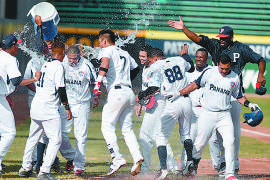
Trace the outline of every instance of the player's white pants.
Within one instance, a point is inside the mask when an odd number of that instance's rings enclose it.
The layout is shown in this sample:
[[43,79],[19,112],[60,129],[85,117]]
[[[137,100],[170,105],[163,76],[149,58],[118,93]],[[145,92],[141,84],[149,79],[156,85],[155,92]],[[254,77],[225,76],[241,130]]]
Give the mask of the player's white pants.
[[198,120],[198,134],[194,143],[193,154],[193,158],[198,159],[200,159],[202,155],[204,149],[213,133],[219,132],[223,139],[223,145],[225,148],[226,167],[225,176],[226,178],[230,176],[234,175],[234,134],[233,125],[231,117],[230,111],[212,112],[207,110],[203,108],[202,113]]
[[135,96],[131,88],[123,86],[121,89],[114,89],[114,87],[110,89],[106,102],[103,108],[102,115],[102,119],[101,130],[108,147],[111,152],[111,157],[115,157],[120,155],[119,149],[117,141],[117,137],[115,131],[117,121],[119,121],[120,128],[123,135],[126,143],[133,158],[134,163],[138,161],[142,158],[140,151],[138,142],[135,135],[133,131],[133,126],[132,119],[134,110],[135,100]]
[[[218,167],[219,169],[220,161],[219,163],[220,157],[220,152],[219,143],[217,142],[216,133],[213,133],[213,134],[209,140],[209,146],[211,158],[212,160],[213,168],[217,169]],[[198,119],[202,112],[202,107],[196,106],[192,106],[192,117],[190,131],[190,136],[192,140],[193,144],[194,143],[198,133]],[[182,152],[181,161],[182,167],[185,167],[187,159],[187,157],[185,149],[183,147]],[[211,142],[213,143],[210,143]]]
[[191,101],[189,97],[185,97],[181,96],[172,102],[166,100],[166,104],[161,118],[161,128],[158,132],[157,139],[157,143],[156,141],[157,146],[166,146],[168,142],[168,139],[178,119],[179,125],[179,129],[180,137],[182,144],[186,139],[190,139],[190,126],[192,115],[192,110]]
[[1,135],[0,144],[0,170],[2,170],[1,164],[4,157],[8,151],[15,137],[16,133],[15,122],[13,114],[8,102],[6,99],[6,96],[2,95],[0,95],[0,137]]
[[32,163],[32,156],[35,148],[39,140],[43,134],[43,133],[47,133],[46,134],[49,139],[49,142],[46,150],[46,154],[43,160],[43,163],[40,169],[41,172],[48,173],[50,172],[51,165],[52,165],[56,157],[56,156],[61,144],[61,121],[60,117],[58,118],[47,120],[36,120],[32,119],[31,122],[29,136],[26,143],[23,159],[23,162],[22,167],[26,170],[31,170],[32,166],[31,161]]
[[[235,150],[234,160],[235,162],[235,169],[238,169],[239,167],[239,155],[240,141],[241,131],[240,116],[242,105],[236,100],[232,100],[231,103],[232,107],[230,110],[231,115],[234,128],[234,132],[235,140],[234,144]],[[219,162],[225,162],[225,153],[224,148],[222,144],[223,141],[221,136],[218,133],[215,140],[214,138],[213,141],[209,141],[209,148],[211,145],[214,152],[215,150],[216,157],[215,159],[219,159]],[[220,157],[217,157],[217,155],[219,155],[220,152]],[[217,153],[216,152],[217,150],[219,152]],[[219,143],[219,145],[216,144]]]
[[[85,170],[86,156],[86,147],[88,131],[88,125],[90,109],[90,102],[84,102],[86,103],[78,104],[70,104],[71,111],[73,116],[72,120],[67,120],[67,115],[63,116],[65,117],[63,119],[61,115],[62,121],[62,144],[60,148],[60,153],[61,151],[62,156],[68,160],[73,160],[74,167],[74,171],[79,170],[77,169]],[[72,146],[68,135],[72,128],[72,124],[74,121],[74,132],[76,143],[76,152],[75,150]],[[66,115],[64,106],[62,110]]]
[[[142,172],[148,172],[150,169],[150,165],[152,150],[153,145],[156,141],[156,134],[161,125],[161,115],[165,106],[165,101],[164,97],[159,94],[158,94],[154,96],[156,101],[154,106],[150,109],[146,109],[141,127],[140,134],[140,141],[144,162],[142,166]],[[180,170],[179,166],[176,161],[174,157],[172,149],[169,143],[167,145],[167,164],[169,168],[172,172],[175,172],[176,170]]]
[[[34,96],[29,94],[28,97],[28,104],[30,110],[31,108],[31,104],[34,97]],[[37,148],[35,148],[32,158],[33,163],[35,161],[37,161]]]

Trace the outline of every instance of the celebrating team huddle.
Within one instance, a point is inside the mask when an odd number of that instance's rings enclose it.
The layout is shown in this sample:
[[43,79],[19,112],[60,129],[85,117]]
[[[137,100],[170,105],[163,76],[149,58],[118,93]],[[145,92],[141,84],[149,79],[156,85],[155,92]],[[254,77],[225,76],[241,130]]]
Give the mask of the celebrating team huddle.
[[[188,55],[188,46],[184,45],[179,52],[179,56],[166,58],[161,49],[145,45],[139,52],[139,58],[143,67],[142,74],[142,89],[135,97],[131,82],[140,72],[139,64],[125,51],[115,45],[116,37],[115,33],[108,29],[100,30],[99,35],[99,45],[101,49],[99,56],[101,64],[97,75],[92,64],[80,54],[80,49],[78,45],[69,46],[65,55],[65,46],[62,42],[44,41],[42,34],[42,24],[40,16],[36,16],[34,20],[37,24],[37,47],[44,56],[38,60],[29,62],[29,70],[23,79],[18,69],[15,58],[20,40],[13,35],[6,36],[1,42],[0,89],[0,110],[4,117],[0,119],[0,175],[3,168],[2,161],[12,143],[16,133],[14,119],[7,96],[14,91],[16,86],[27,86],[34,97],[32,101],[30,113],[31,117],[30,133],[25,148],[22,165],[18,173],[19,177],[36,177],[40,179],[56,179],[51,173],[51,167],[57,172],[63,172],[56,165],[58,150],[67,161],[66,172],[74,171],[75,176],[84,177],[86,158],[86,147],[88,131],[88,123],[91,99],[94,101],[92,108],[98,107],[103,84],[108,92],[102,112],[101,130],[111,156],[112,161],[107,176],[112,176],[128,163],[120,152],[115,131],[117,122],[119,122],[121,132],[134,162],[129,174],[143,177],[149,175],[152,149],[154,143],[156,144],[160,165],[160,172],[157,178],[162,179],[168,178],[170,170],[174,176],[195,176],[204,149],[208,142],[214,170],[227,180],[235,180],[239,170],[240,122],[240,114],[242,105],[246,106],[259,116],[261,112],[259,106],[248,101],[243,92],[241,73],[246,63],[258,63],[259,71],[257,82],[262,87],[266,84],[264,73],[266,64],[264,59],[245,45],[237,41],[233,41],[233,29],[227,26],[222,27],[218,36],[220,39],[211,39],[206,36],[198,36],[187,28],[181,18],[177,21],[167,21],[171,27],[181,30],[193,41],[203,47],[196,50],[195,65]],[[175,158],[168,139],[178,121],[179,127],[180,141],[184,144],[181,159],[182,171]],[[135,106],[138,118],[144,115],[140,131],[140,142],[134,134],[132,121]],[[76,150],[72,146],[68,135],[71,130],[73,121],[76,141]],[[262,118],[256,119],[250,117],[247,122],[255,126],[261,122]],[[208,65],[208,52],[212,57],[213,66]]]

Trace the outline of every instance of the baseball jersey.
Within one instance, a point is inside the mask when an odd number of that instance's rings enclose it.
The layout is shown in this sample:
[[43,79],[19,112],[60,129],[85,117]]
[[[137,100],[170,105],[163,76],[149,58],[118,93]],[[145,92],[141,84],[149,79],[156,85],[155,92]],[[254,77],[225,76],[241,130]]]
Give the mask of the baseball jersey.
[[[41,70],[42,65],[46,62],[43,57],[38,59],[31,59],[28,63],[25,71],[24,78],[25,79],[29,79],[35,77],[35,75],[36,71]],[[28,90],[28,94],[32,96],[36,95],[34,94],[36,93],[29,89]],[[38,81],[34,83],[32,83],[36,86],[38,82]]]
[[147,66],[144,66],[142,74],[142,89],[143,91],[147,89],[149,86],[148,87],[149,82],[153,81],[154,80],[156,79],[151,79],[153,76],[153,72],[155,72],[151,70],[151,66],[145,67]]
[[91,97],[90,86],[90,84],[94,84],[96,78],[96,74],[93,65],[86,59],[82,57],[81,56],[80,60],[76,66],[72,67],[69,65],[69,61],[66,55],[63,61],[63,65],[65,70],[65,80],[67,96],[69,101],[69,104],[77,104],[90,101]]
[[[201,106],[200,100],[201,102],[202,96],[203,88],[200,88],[190,93],[189,96],[190,97],[192,102],[192,106]],[[195,71],[191,73],[186,73],[187,78],[188,82],[188,84],[192,83],[194,81],[201,75],[203,71],[209,68],[210,68],[212,67],[208,65],[207,67],[202,70],[200,70],[196,69],[196,66],[195,69]]]
[[3,50],[1,50],[0,53],[0,95],[4,95],[6,96],[10,94],[15,90],[15,85],[14,87],[10,80],[11,79],[21,76],[21,74],[18,68],[18,62],[16,58]]
[[191,67],[191,65],[185,60],[181,57],[179,56],[175,56],[177,57],[171,57],[166,59],[162,59],[156,62],[152,65],[151,66],[152,71],[155,81],[153,81],[149,82],[149,86],[153,86],[160,87],[161,91],[161,94],[164,94],[166,92],[180,91],[182,89],[187,86],[188,82],[186,77],[186,73]]
[[60,104],[60,100],[57,92],[59,87],[65,87],[64,78],[64,70],[63,66],[61,62],[55,59],[53,59],[53,60],[44,64],[41,69],[41,75],[40,79],[37,84],[36,89],[36,93],[32,102],[30,113],[32,119],[39,120],[45,120],[52,119],[60,117],[58,111]]
[[250,48],[246,45],[237,41],[234,41],[232,47],[224,49],[220,44],[220,41],[217,39],[210,39],[206,36],[202,36],[201,35],[202,39],[199,43],[196,44],[200,45],[208,50],[212,57],[213,64],[216,65],[220,55],[224,54],[229,56],[231,60],[231,70],[237,73],[237,74],[241,74],[242,71],[245,66],[245,64],[249,62],[252,63],[258,63],[262,56],[256,53]]
[[120,48],[113,45],[105,48],[102,48],[99,54],[99,59],[106,57],[110,59],[108,71],[103,81],[108,91],[113,87],[118,85],[129,86],[131,87],[130,73],[130,69],[131,70],[135,69],[138,65],[135,61],[129,54],[128,52],[123,50]]
[[239,98],[243,97],[243,94],[242,89],[240,85],[240,79],[238,75],[234,72],[232,71],[227,75],[224,77],[221,75],[217,66],[213,67],[213,68],[205,70],[197,80],[195,81],[198,86],[203,87],[203,97],[201,101],[202,107],[210,111],[215,111],[213,112],[229,110],[232,106],[231,105],[231,95],[235,98]]

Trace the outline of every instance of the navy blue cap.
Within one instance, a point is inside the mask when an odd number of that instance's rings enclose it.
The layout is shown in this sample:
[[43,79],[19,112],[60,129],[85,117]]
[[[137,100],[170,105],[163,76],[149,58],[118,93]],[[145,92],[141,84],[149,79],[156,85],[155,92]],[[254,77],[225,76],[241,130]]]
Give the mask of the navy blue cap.
[[220,34],[215,37],[226,37],[233,36],[233,29],[232,28],[228,26],[223,26],[225,27],[221,27],[219,33]]
[[22,41],[21,39],[17,39],[13,34],[8,34],[10,35],[6,35],[1,41],[2,48],[3,47],[12,47],[13,45],[21,43]]

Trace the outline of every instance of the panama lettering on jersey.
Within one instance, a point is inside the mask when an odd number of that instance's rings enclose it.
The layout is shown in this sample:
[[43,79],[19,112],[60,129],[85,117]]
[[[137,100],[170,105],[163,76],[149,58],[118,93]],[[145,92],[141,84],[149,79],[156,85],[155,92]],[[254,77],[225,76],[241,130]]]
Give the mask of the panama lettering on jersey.
[[94,83],[96,78],[96,74],[93,65],[86,59],[82,57],[80,59],[76,66],[72,67],[69,64],[68,59],[66,56],[63,61],[63,65],[65,70],[65,80],[67,95],[68,96],[69,104],[76,104],[90,101],[91,98],[90,85]]
[[[207,110],[214,111],[222,111],[227,110],[231,108],[231,95],[235,98],[240,98],[244,95],[240,86],[240,79],[238,75],[234,72],[232,71],[227,75],[224,78],[219,72],[219,70],[217,66],[213,67],[213,68],[205,70],[197,80],[194,82],[201,87],[206,87],[204,88],[203,89],[203,97],[201,101],[202,107],[206,108]],[[215,98],[212,97],[215,96]]]
[[210,90],[218,92],[223,94],[230,95],[231,91],[230,93],[230,90],[228,90],[221,88],[218,87],[213,84],[210,84]]

